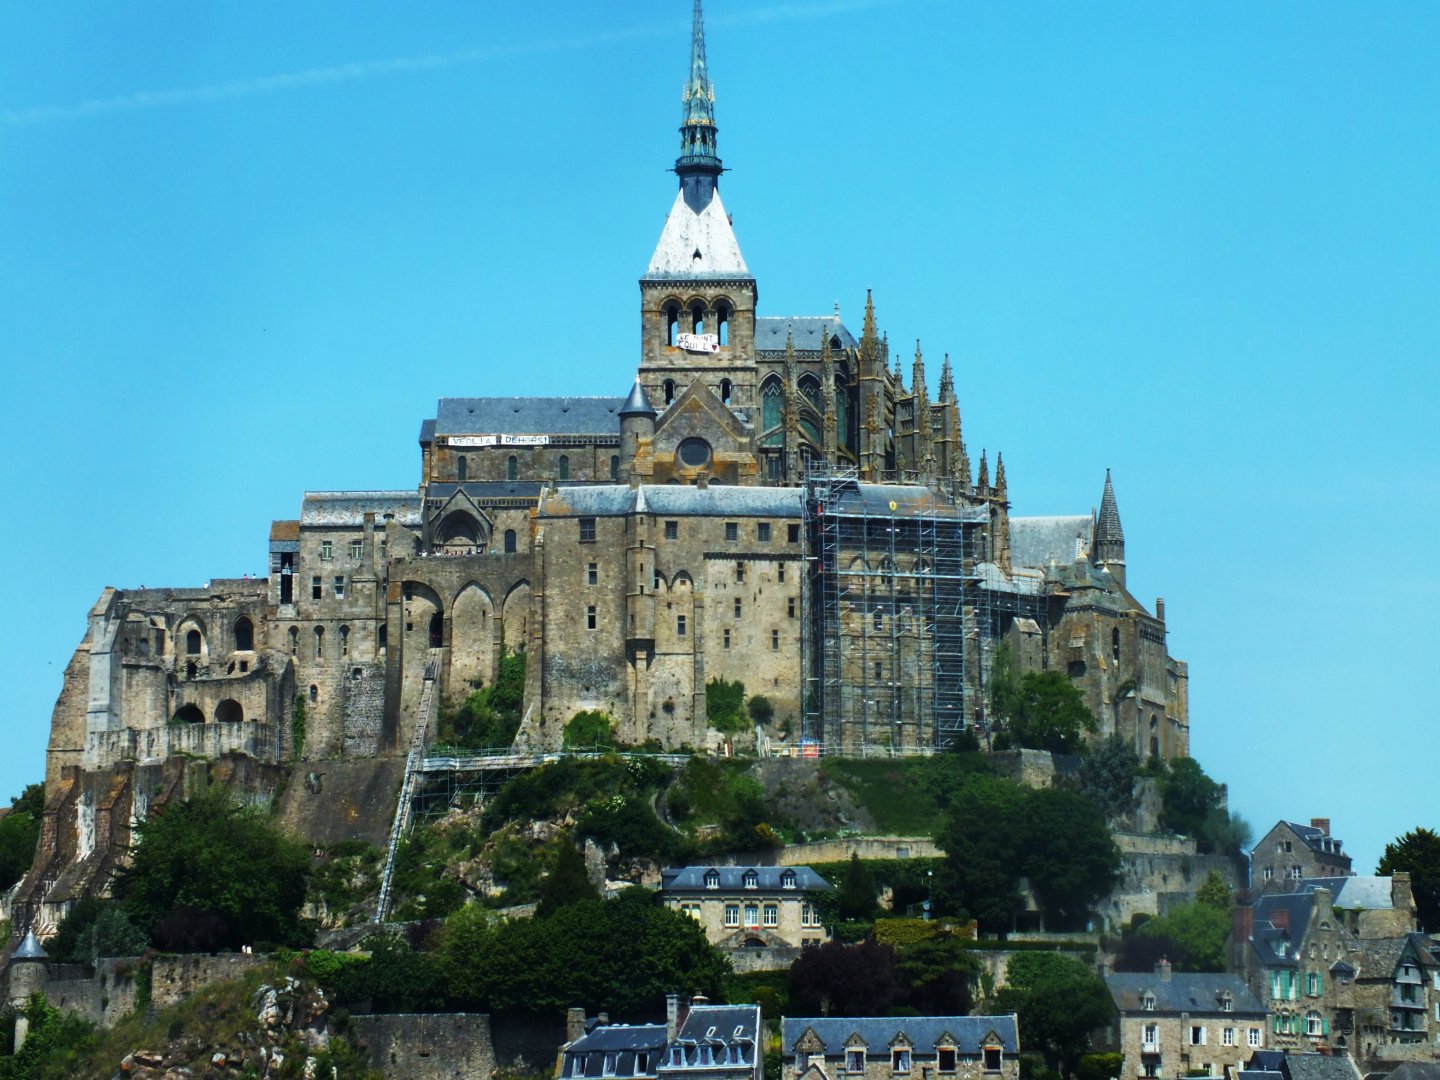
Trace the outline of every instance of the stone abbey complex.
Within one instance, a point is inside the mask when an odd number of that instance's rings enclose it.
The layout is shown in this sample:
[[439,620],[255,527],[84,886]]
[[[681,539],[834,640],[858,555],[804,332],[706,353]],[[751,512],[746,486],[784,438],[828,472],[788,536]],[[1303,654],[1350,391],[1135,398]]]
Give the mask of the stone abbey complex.
[[197,589],[106,589],[93,608],[54,712],[47,767],[49,802],[41,858],[17,898],[18,912],[56,901],[103,880],[133,821],[176,788],[175,758],[279,778],[284,762],[395,762],[422,741],[438,704],[493,682],[506,652],[525,652],[525,687],[517,750],[558,748],[565,724],[581,709],[607,713],[623,742],[705,750],[723,741],[707,719],[706,683],[733,680],[773,703],[773,718],[742,738],[765,752],[929,753],[968,731],[988,735],[986,682],[994,653],[1003,642],[1021,669],[1062,671],[1081,689],[1105,736],[1118,732],[1144,756],[1188,753],[1187,667],[1168,656],[1163,602],[1148,608],[1127,592],[1125,539],[1108,473],[1097,514],[1011,518],[1004,460],[967,453],[952,368],[945,358],[933,398],[919,347],[906,374],[867,298],[858,329],[833,314],[785,318],[760,314],[757,287],[721,199],[715,110],[697,1],[673,205],[640,282],[639,372],[616,371],[617,397],[444,398],[419,426],[418,482],[414,490],[307,492],[295,518],[270,525],[268,578],[215,580]]

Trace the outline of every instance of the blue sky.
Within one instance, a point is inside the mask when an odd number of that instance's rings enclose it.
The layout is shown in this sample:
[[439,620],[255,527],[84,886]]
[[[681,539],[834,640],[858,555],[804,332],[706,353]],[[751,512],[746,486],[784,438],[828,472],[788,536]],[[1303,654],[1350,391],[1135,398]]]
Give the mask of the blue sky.
[[[1424,777],[1403,763],[1434,744],[1437,576],[1427,542],[1440,528],[1437,344],[1440,337],[1439,95],[1440,9],[1424,4],[943,3],[932,0],[709,0],[706,18],[727,204],[767,315],[840,312],[857,329],[867,286],[891,340],[905,355],[922,338],[932,381],[951,354],[971,456],[1003,449],[1016,515],[1088,512],[1113,468],[1136,596],[1166,598],[1173,653],[1191,662],[1193,752],[1260,833],[1278,818],[1327,816],[1367,872],[1387,840],[1416,824],[1440,825]],[[265,569],[268,520],[296,516],[304,489],[410,487],[418,481],[417,426],[443,394],[625,393],[638,361],[638,280],[670,206],[689,18],[687,2],[387,5],[307,3],[9,4],[0,14],[0,340],[6,502],[19,516],[3,532],[13,596],[3,627],[4,793],[41,776],[49,709],[102,586],[183,585]]]

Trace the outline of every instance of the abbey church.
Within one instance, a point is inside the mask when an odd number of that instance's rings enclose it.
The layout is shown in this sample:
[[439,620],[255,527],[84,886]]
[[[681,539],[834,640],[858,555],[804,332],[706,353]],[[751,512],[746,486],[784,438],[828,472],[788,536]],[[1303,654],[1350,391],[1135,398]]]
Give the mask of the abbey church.
[[[144,772],[179,755],[250,762],[255,766],[400,758],[427,738],[437,705],[493,682],[507,650],[527,657],[518,750],[559,747],[566,722],[582,709],[607,713],[624,743],[784,754],[927,754],[971,732],[984,744],[995,732],[986,695],[993,657],[1003,644],[1022,670],[1058,670],[1074,681],[1099,721],[1099,736],[1122,735],[1143,756],[1174,757],[1188,753],[1187,667],[1168,655],[1163,601],[1149,607],[1127,592],[1124,532],[1109,474],[1096,476],[1099,512],[1011,518],[1004,460],[968,455],[950,361],[943,359],[934,396],[919,347],[903,367],[867,297],[860,327],[847,327],[837,314],[768,318],[721,197],[716,112],[697,0],[672,207],[639,283],[641,329],[636,370],[613,372],[616,397],[445,398],[419,426],[418,482],[413,490],[306,492],[295,518],[270,524],[268,578],[212,580],[204,589],[105,590],[93,608],[54,712],[46,769],[53,865],[36,869],[20,900],[35,907],[104,878],[115,839],[164,792],[163,770]],[[706,684],[718,677],[771,700],[773,719],[742,736],[717,732],[707,718]]]

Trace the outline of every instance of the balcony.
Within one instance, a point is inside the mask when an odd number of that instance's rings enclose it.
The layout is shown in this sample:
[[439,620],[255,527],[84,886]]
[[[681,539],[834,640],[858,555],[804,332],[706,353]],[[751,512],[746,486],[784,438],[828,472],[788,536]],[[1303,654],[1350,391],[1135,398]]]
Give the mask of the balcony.
[[1158,1041],[1150,1041],[1142,1040],[1141,1045],[1141,1053],[1148,1055],[1157,1055],[1161,1053],[1161,1048]]

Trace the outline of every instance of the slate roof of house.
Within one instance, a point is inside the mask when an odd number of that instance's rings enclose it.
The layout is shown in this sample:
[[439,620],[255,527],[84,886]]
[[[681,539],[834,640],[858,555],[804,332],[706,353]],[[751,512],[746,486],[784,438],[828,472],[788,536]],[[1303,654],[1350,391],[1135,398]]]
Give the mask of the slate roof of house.
[[[596,1027],[565,1048],[562,1076],[609,1077],[654,1076],[667,1044],[667,1029],[665,1024],[626,1025],[616,1024]],[[643,1068],[637,1068],[637,1056],[643,1053],[648,1055]],[[606,1069],[607,1055],[613,1055],[610,1069]],[[579,1069],[574,1068],[576,1059],[581,1063]]]
[[852,1035],[858,1035],[870,1049],[887,1048],[902,1031],[917,1053],[929,1053],[948,1034],[962,1053],[978,1053],[986,1036],[993,1031],[1000,1039],[1004,1053],[1018,1053],[1017,1019],[1013,1014],[996,1016],[846,1017],[784,1018],[782,1022],[782,1052],[787,1057],[793,1057],[797,1041],[809,1030],[813,1030],[829,1054],[840,1054]]
[[1388,1074],[1386,1080],[1440,1080],[1440,1063],[1407,1062],[1398,1066]]
[[[740,1044],[754,1048],[759,1038],[760,1016],[759,1005],[692,1005],[684,1017],[677,1032],[675,1042],[683,1044],[688,1042],[730,1045]],[[753,1063],[753,1054],[748,1060]]]
[[685,201],[683,191],[678,192],[644,275],[644,279],[746,279],[751,277],[718,190],[698,214]]
[[[1253,926],[1250,943],[1263,967],[1297,967],[1296,952],[1306,933],[1314,907],[1314,892],[1266,894],[1257,899],[1252,906]],[[1279,947],[1283,942],[1287,947],[1283,954]]]
[[1387,980],[1393,977],[1396,969],[1408,949],[1420,968],[1432,970],[1440,968],[1440,959],[1431,951],[1434,942],[1423,933],[1414,932],[1400,936],[1384,938],[1361,938],[1354,941],[1351,947],[1350,957],[1355,962],[1357,978]]
[[793,317],[757,317],[755,321],[755,348],[757,352],[784,352],[788,335],[792,335],[796,351],[818,352],[822,350],[824,337],[839,338],[841,348],[854,348],[859,344],[837,316],[797,316]]
[[1316,1053],[1286,1054],[1281,1070],[1291,1080],[1359,1080],[1359,1074],[1353,1059],[1346,1055],[1324,1055]]
[[831,890],[833,886],[810,867],[802,866],[785,867],[773,866],[716,866],[694,865],[681,868],[662,869],[662,892],[714,892],[705,885],[705,875],[713,870],[719,875],[719,891],[744,891],[744,874],[753,871],[757,878],[756,890],[783,891],[782,877],[787,873],[795,874],[795,891]]
[[420,525],[420,497],[413,491],[335,491],[331,492],[304,492],[300,524],[314,526],[358,526],[363,524],[365,512],[373,512],[377,522],[383,522],[385,514],[394,514],[396,522],[403,525]]
[[[1222,995],[1229,994],[1233,1004],[1229,1014],[1240,1016],[1265,1016],[1265,1009],[1240,976],[1220,973],[1172,973],[1167,981],[1157,972],[1139,973],[1110,973],[1104,977],[1117,1009],[1122,1013],[1152,1012],[1156,1014],[1201,1013],[1220,1013]],[[1147,993],[1155,998],[1155,1007],[1152,1011],[1143,1009],[1143,999]]]
[[1384,910],[1393,908],[1391,877],[1364,875],[1358,876],[1315,878],[1304,879],[1300,884],[1301,890],[1308,891],[1323,888],[1331,890],[1333,906],[1350,909]]
[[1010,522],[1011,561],[1013,565],[1044,568],[1052,562],[1061,565],[1075,562],[1077,537],[1087,550],[1090,544],[1093,523],[1089,515],[1040,517],[1011,517]]
[[419,441],[422,446],[427,446],[433,443],[436,425],[436,420],[432,418],[422,421],[419,437]]
[[613,516],[635,513],[682,516],[800,518],[804,493],[799,488],[747,487],[713,484],[706,488],[684,485],[645,485],[635,488],[625,485],[561,486],[553,495],[541,500],[539,515],[549,517],[567,517],[584,515]]
[[427,495],[432,498],[447,499],[462,487],[466,493],[478,502],[500,498],[534,498],[539,495],[543,485],[538,481],[468,481],[463,483],[447,482],[438,482],[427,485]]
[[434,434],[590,434],[619,435],[619,411],[626,400],[622,397],[565,396],[561,397],[504,397],[442,398],[438,400]]

